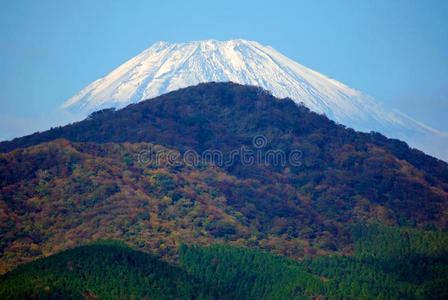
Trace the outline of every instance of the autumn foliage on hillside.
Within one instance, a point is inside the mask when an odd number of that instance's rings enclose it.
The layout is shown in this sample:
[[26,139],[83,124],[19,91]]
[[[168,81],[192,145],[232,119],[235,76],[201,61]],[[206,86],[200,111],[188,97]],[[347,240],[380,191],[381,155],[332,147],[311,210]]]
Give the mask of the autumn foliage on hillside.
[[[116,111],[106,110],[94,114],[84,121],[0,144],[0,168],[0,243],[2,271],[6,271],[9,267],[98,239],[117,238],[171,261],[177,260],[177,248],[181,243],[203,245],[228,242],[233,245],[262,250],[296,259],[328,253],[351,253],[353,244],[348,230],[353,223],[399,225],[446,230],[448,226],[448,168],[445,163],[408,147],[405,143],[376,134],[357,133],[286,99],[277,99],[257,88],[227,83],[210,83],[184,89]],[[140,159],[143,151],[178,153],[174,157],[181,158],[190,150],[200,155],[208,150],[218,150],[228,160],[233,150],[242,148],[264,155],[269,151],[279,151],[289,158],[294,151],[301,154],[296,162],[257,164],[244,164],[238,156],[228,166],[206,161],[193,165],[182,159],[173,162],[166,156],[157,161]],[[262,147],[254,143],[254,136],[265,138]]]

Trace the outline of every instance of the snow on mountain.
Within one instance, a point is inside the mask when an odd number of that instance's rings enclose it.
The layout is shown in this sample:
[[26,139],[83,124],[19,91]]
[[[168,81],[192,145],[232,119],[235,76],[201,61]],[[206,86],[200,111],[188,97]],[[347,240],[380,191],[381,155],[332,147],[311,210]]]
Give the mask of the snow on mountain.
[[119,108],[175,90],[203,82],[219,81],[230,81],[242,84],[256,85],[270,91],[277,97],[289,97],[298,103],[302,102],[313,111],[326,114],[330,119],[360,131],[377,131],[387,136],[402,139],[411,145],[437,157],[448,160],[448,137],[438,131],[416,121],[400,112],[387,110],[381,104],[371,97],[299,64],[268,46],[264,46],[256,42],[238,39],[223,42],[212,40],[175,44],[160,41],[128,61],[104,77],[93,82],[65,103],[62,107],[74,112],[82,112],[86,114],[99,109],[111,107]]

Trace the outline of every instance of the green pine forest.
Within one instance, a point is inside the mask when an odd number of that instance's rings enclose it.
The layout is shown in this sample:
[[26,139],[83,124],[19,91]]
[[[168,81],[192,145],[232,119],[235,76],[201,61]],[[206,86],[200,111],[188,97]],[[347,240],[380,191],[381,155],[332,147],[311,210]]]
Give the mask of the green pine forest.
[[448,295],[448,234],[440,231],[419,230],[403,227],[392,227],[376,225],[367,226],[357,225],[352,228],[355,247],[353,256],[334,255],[296,261],[264,252],[222,244],[216,244],[205,247],[181,245],[178,250],[179,262],[177,266],[161,261],[154,256],[131,248],[118,241],[100,241],[75,248],[20,266],[0,278],[0,299],[220,299],[446,299]]

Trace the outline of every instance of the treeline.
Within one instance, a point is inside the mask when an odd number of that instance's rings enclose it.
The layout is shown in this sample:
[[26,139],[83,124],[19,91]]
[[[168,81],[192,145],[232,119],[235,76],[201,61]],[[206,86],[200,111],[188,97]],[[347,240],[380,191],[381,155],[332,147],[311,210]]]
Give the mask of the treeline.
[[354,256],[322,256],[315,259],[306,259],[300,262],[248,249],[236,248],[223,245],[214,245],[207,247],[180,247],[180,264],[191,274],[205,281],[214,283],[220,287],[219,295],[225,298],[235,291],[245,299],[300,299],[304,298],[339,299],[448,299],[448,232],[427,231],[404,228],[373,225],[374,226],[353,226],[353,237],[355,241]]
[[181,269],[161,261],[150,255],[130,248],[118,242],[112,241],[107,241],[83,246],[23,265],[0,277],[0,299],[167,299],[216,299],[213,289],[196,280]]
[[425,230],[416,230],[411,228],[379,226],[380,225],[364,226],[353,226],[354,256],[322,256],[314,260],[306,259],[300,265],[307,271],[329,279],[327,283],[327,290],[326,295],[330,298],[340,299],[345,298],[368,299],[448,299],[448,251],[448,232]]
[[179,267],[161,261],[150,255],[127,247],[115,241],[95,243],[70,250],[23,265],[0,277],[0,299],[56,299],[165,299],[357,299],[448,299],[448,233],[373,225],[369,226],[355,226],[352,231],[355,243],[354,256],[323,256],[298,262],[287,258],[254,250],[223,245],[214,245],[203,247],[182,245],[179,249]]
[[181,246],[179,252],[181,266],[185,268],[187,272],[202,281],[211,283],[218,287],[218,296],[222,299],[236,299],[231,297],[238,294],[238,299],[306,299],[319,296],[324,290],[324,282],[318,277],[307,272],[296,262],[281,256],[272,255],[254,250],[234,247],[226,245],[212,245],[204,248],[193,246],[189,247]]

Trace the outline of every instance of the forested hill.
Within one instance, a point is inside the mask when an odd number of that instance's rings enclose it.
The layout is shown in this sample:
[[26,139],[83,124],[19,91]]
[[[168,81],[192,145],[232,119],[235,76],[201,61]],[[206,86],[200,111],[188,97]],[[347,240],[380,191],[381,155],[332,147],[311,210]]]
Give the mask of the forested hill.
[[24,265],[9,273],[0,277],[0,298],[5,299],[142,299],[218,299],[215,295],[217,288],[199,281],[182,269],[159,260],[153,256],[140,251],[136,251],[117,241],[102,241],[92,244],[86,245],[73,249]]
[[[287,155],[294,151],[300,151],[301,157],[300,162],[305,169],[336,170],[351,170],[359,173],[372,172],[400,168],[408,170],[415,168],[425,181],[441,189],[444,196],[448,189],[448,164],[435,158],[429,156],[418,150],[409,148],[406,143],[393,139],[389,139],[378,133],[360,133],[335,123],[324,116],[312,112],[304,106],[297,106],[291,99],[278,99],[258,87],[247,86],[231,83],[206,83],[169,93],[153,99],[130,105],[122,110],[107,109],[93,113],[86,120],[62,127],[0,143],[0,151],[4,153],[14,150],[61,138],[67,139],[73,142],[116,143],[128,142],[132,143],[145,142],[157,144],[183,152],[193,150],[200,153],[206,150],[218,150],[227,153],[242,146],[253,147],[253,139],[260,135],[266,138],[262,150],[283,150]],[[377,174],[375,180],[382,180],[389,176]],[[232,165],[230,170],[237,166]]]
[[5,299],[227,299],[273,299],[277,300],[314,299],[447,299],[448,267],[448,233],[372,225],[352,227],[355,247],[353,256],[322,256],[316,259],[308,259],[298,262],[279,256],[248,249],[232,247],[228,245],[214,245],[203,247],[180,245],[178,252],[180,265],[174,266],[157,259],[153,256],[127,247],[116,241],[103,241],[86,245],[23,265],[0,277],[0,298]]
[[437,175],[443,174],[448,179],[447,164],[409,147],[403,142],[386,138],[379,133],[364,134],[355,132],[335,123],[324,116],[312,112],[304,106],[297,106],[292,100],[275,98],[268,92],[256,87],[230,83],[205,83],[182,89],[145,101],[130,105],[122,110],[106,109],[92,113],[86,120],[65,126],[0,143],[0,151],[5,152],[61,138],[76,142],[151,142],[180,149],[220,149],[250,142],[255,133],[270,134],[269,138],[282,137],[287,133],[291,136],[300,137],[315,136],[314,140],[309,141],[317,146],[328,145],[327,149],[319,149],[324,152],[350,143],[357,150],[369,143],[386,149],[398,158],[403,159],[415,166],[424,170],[439,171]]
[[[95,113],[84,121],[1,144],[2,150],[11,152],[0,154],[0,204],[1,212],[0,235],[0,271],[6,271],[12,266],[101,238],[118,238],[170,260],[176,260],[176,250],[180,243],[204,245],[221,242],[267,251],[296,259],[327,253],[350,253],[353,245],[348,231],[352,223],[399,225],[448,230],[448,165],[409,147],[400,141],[388,139],[378,134],[359,133],[345,128],[286,99],[276,99],[261,89],[229,83],[210,83],[184,89],[116,111],[108,110]],[[201,160],[191,164],[181,155],[195,149],[197,155],[213,150],[233,159],[230,164]],[[233,151],[243,148],[267,160],[247,162],[240,156],[232,156]],[[149,152],[177,154],[155,160],[141,155]],[[284,155],[284,161],[267,156],[269,152]]]

